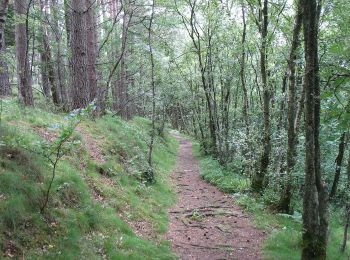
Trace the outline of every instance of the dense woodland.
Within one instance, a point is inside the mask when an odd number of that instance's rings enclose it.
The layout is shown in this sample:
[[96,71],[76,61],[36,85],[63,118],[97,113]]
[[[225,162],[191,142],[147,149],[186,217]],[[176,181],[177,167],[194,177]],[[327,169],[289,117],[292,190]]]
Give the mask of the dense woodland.
[[[198,141],[202,154],[212,157],[229,175],[246,181],[235,192],[250,194],[270,213],[294,216],[302,212],[302,235],[300,246],[302,259],[326,259],[332,218],[337,218],[342,229],[337,250],[346,251],[347,230],[350,220],[350,44],[350,2],[342,0],[94,0],[0,0],[0,60],[1,132],[12,124],[6,120],[6,107],[18,105],[19,114],[36,113],[37,109],[57,115],[67,114],[80,118],[80,110],[88,114],[92,122],[104,118],[129,121],[139,117],[148,118],[145,160],[142,175],[151,186],[157,184],[157,168],[153,159],[157,144],[167,128],[177,129]],[[52,153],[43,153],[53,167],[53,177],[39,207],[42,214],[50,208],[51,186],[54,182],[56,166],[67,153],[63,148],[67,141],[74,133],[77,123],[71,123],[57,139]],[[0,134],[0,147],[11,145],[5,134]],[[0,203],[3,192],[0,184]]]

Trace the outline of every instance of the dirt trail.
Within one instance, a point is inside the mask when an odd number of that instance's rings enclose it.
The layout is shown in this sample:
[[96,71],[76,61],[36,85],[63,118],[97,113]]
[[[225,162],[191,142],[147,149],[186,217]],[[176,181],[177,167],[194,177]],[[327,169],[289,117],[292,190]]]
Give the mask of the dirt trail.
[[243,212],[238,206],[234,204],[232,197],[220,191],[215,187],[207,183],[200,178],[198,161],[193,156],[191,143],[181,137],[177,136],[180,141],[180,148],[175,169],[173,173],[172,178],[178,194],[178,203],[169,211],[170,219],[169,230],[166,237],[171,241],[173,249],[180,259],[198,259],[202,260],[206,259],[210,260],[219,259],[262,259],[261,244],[265,236],[263,231],[257,229],[252,225],[250,217]]

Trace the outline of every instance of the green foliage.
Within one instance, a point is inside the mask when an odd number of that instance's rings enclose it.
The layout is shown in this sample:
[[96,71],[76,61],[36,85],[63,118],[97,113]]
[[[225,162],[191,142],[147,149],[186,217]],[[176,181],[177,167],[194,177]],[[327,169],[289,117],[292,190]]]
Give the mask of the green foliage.
[[[266,232],[267,238],[264,244],[263,251],[266,259],[286,260],[293,259],[300,259],[301,255],[301,245],[302,217],[300,212],[294,210],[294,215],[280,214],[270,211],[270,206],[277,201],[279,192],[274,191],[272,187],[267,189],[262,197],[249,193],[249,184],[248,179],[244,179],[241,175],[230,172],[213,159],[214,158],[201,156],[199,150],[199,146],[197,143],[194,147],[194,153],[200,160],[200,172],[202,177],[209,182],[217,186],[225,192],[234,193],[234,199],[242,208],[253,216],[255,225]],[[343,255],[340,251],[343,235],[343,221],[344,217],[339,213],[341,209],[333,208],[331,210],[330,233],[328,251],[329,259],[346,259],[350,257],[350,248],[348,247]],[[299,204],[296,208],[300,208]]]
[[249,190],[250,182],[248,178],[238,174],[233,171],[229,170],[220,164],[218,161],[214,160],[210,157],[200,157],[199,146],[198,144],[194,144],[194,153],[197,157],[201,158],[200,163],[200,169],[201,169],[200,173],[203,179],[219,187],[222,191],[230,193],[243,192]]
[[[26,109],[25,113],[20,113],[16,103],[7,99],[4,103],[3,121],[0,130],[0,246],[5,257],[25,255],[29,258],[40,259],[73,259],[77,258],[96,259],[103,257],[110,259],[152,259],[155,255],[160,259],[174,259],[169,244],[163,241],[162,235],[167,229],[167,217],[166,210],[174,201],[174,196],[167,181],[167,175],[173,167],[176,158],[177,142],[166,134],[162,140],[156,143],[154,157],[157,182],[151,186],[145,186],[140,177],[138,167],[147,165],[146,157],[147,151],[147,132],[150,126],[149,121],[139,118],[129,123],[109,116],[95,120],[82,119],[77,131],[81,136],[74,134],[76,119],[69,119],[38,109]],[[58,144],[67,137],[70,141],[57,167],[56,176],[52,183],[51,193],[47,211],[42,215],[40,211],[52,170],[46,156],[56,150]],[[147,240],[136,236],[128,223],[145,222],[154,236],[154,240]],[[95,141],[105,159],[103,163],[90,156],[90,148],[83,144],[87,137]],[[42,136],[49,139],[43,141]]]

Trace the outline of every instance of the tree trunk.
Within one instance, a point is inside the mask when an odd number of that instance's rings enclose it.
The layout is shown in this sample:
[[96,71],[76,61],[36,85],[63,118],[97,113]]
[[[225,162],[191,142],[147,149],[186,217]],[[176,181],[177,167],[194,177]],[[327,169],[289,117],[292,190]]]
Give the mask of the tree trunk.
[[66,109],[68,108],[68,104],[69,102],[68,97],[66,80],[65,80],[66,70],[64,66],[64,61],[63,59],[61,43],[62,39],[62,33],[59,26],[58,4],[57,0],[51,0],[51,4],[52,16],[53,20],[52,22],[54,35],[55,39],[56,47],[54,50],[54,59],[56,64],[55,68],[55,72],[57,80],[57,91],[59,92],[58,96],[60,96],[60,100]]
[[333,183],[329,197],[332,198],[336,195],[336,193],[340,177],[342,163],[344,155],[345,148],[346,144],[345,139],[346,133],[344,132],[341,137],[339,143],[338,154],[335,161],[336,165],[335,175],[334,178]]
[[9,0],[3,0],[5,1],[1,1],[0,6],[0,96],[7,96],[11,95],[11,87],[9,79],[8,68],[7,62],[6,61],[4,57],[5,45],[5,34],[4,32],[7,15]]
[[296,113],[294,127],[295,127],[294,131],[296,134],[299,130],[301,120],[303,112],[304,112],[305,93],[305,88],[303,83],[301,87],[302,87],[299,101],[298,106]]
[[151,140],[150,141],[148,155],[148,162],[150,169],[151,176],[150,181],[154,182],[153,165],[153,158],[152,160],[154,144],[156,132],[155,126],[156,120],[156,102],[155,97],[156,99],[155,86],[155,66],[153,50],[152,39],[152,27],[154,20],[154,0],[152,0],[152,9],[149,23],[148,32],[148,44],[150,57],[151,67],[151,81],[152,103],[152,127],[150,135]]
[[114,99],[115,108],[118,112],[121,117],[125,119],[129,119],[128,99],[128,90],[127,67],[127,60],[129,52],[128,41],[128,29],[130,22],[130,13],[131,3],[124,3],[124,11],[122,29],[122,39],[121,37],[122,42],[121,51],[123,54],[120,61],[120,66],[118,76],[118,80],[116,81],[115,100]]
[[71,2],[71,6],[72,10],[70,11],[71,17],[70,16],[71,26],[71,49],[72,55],[71,62],[71,70],[73,99],[72,106],[74,109],[81,108],[85,108],[89,103],[90,95],[89,90],[87,68],[88,70],[87,51],[87,42],[86,9],[86,0],[75,0]]
[[[51,91],[52,95],[53,103],[58,106],[61,102],[60,93],[58,90],[57,83],[55,75],[55,70],[53,64],[52,58],[49,38],[48,29],[44,21],[42,28],[42,37],[43,49],[41,54],[42,66],[42,74],[43,84],[47,84],[47,86],[43,86],[44,94],[48,97]],[[48,0],[40,0],[41,10],[43,16],[47,17],[47,11],[46,11],[48,4]]]
[[96,18],[96,14],[95,10],[96,6],[94,3],[95,0],[87,0],[87,6],[89,9],[86,16],[87,36],[88,67],[88,81],[90,97],[89,100],[91,102],[96,98],[97,94],[97,76],[96,65],[97,55],[96,57],[97,51],[97,38],[96,25],[97,27]]
[[[341,252],[343,252],[345,251],[348,238],[348,229],[350,222],[350,208],[349,201],[347,201],[347,205],[345,209],[345,218],[346,218],[343,237],[343,242],[341,248]],[[347,189],[349,189],[350,187],[350,149],[349,149],[347,169]]]
[[293,32],[293,36],[290,54],[288,62],[289,83],[288,98],[288,137],[287,160],[287,177],[285,186],[284,193],[279,204],[279,211],[287,213],[291,213],[290,205],[292,194],[291,190],[292,186],[292,177],[291,175],[295,164],[296,148],[296,141],[297,135],[295,126],[296,108],[296,60],[297,56],[296,53],[300,43],[299,35],[300,35],[302,23],[302,13],[300,3],[298,3],[297,10]]
[[262,10],[261,31],[262,44],[260,50],[260,68],[261,78],[263,89],[263,109],[264,119],[263,142],[263,151],[260,160],[260,166],[257,170],[253,178],[252,183],[252,189],[257,192],[261,192],[266,184],[265,176],[269,165],[271,148],[270,125],[270,91],[268,83],[267,74],[267,40],[268,18],[268,0],[264,0]]
[[18,79],[17,77],[18,85],[18,93],[20,102],[27,106],[33,106],[34,104],[32,88],[31,76],[29,68],[28,49],[28,16],[29,8],[27,0],[14,0],[14,6],[15,14],[21,18],[20,22],[16,23],[15,28],[16,51],[17,65],[17,69]]
[[[71,40],[72,20],[71,22],[72,17],[73,13],[72,15],[73,10],[70,9],[71,4],[72,0],[64,0],[65,22],[66,31],[67,41],[67,47],[69,48],[71,45]],[[81,0],[76,0],[79,1],[83,1]],[[77,1],[72,1],[75,2]]]
[[251,176],[251,168],[252,168],[249,162],[251,158],[251,149],[250,130],[249,128],[250,126],[248,110],[249,112],[249,103],[247,87],[246,80],[246,72],[245,74],[246,68],[246,26],[247,28],[246,21],[246,14],[244,5],[242,3],[242,19],[243,23],[242,42],[241,64],[240,65],[240,77],[243,93],[243,115],[245,126],[245,131],[247,147],[246,151],[244,152],[245,156],[245,159],[248,163],[244,166],[246,170],[245,170],[248,176]]
[[315,0],[301,0],[303,15],[304,41],[305,49],[305,59],[306,63],[305,68],[304,82],[305,86],[305,127],[306,131],[305,138],[305,150],[306,154],[305,163],[305,177],[303,207],[303,223],[302,246],[302,259],[326,259],[328,219],[327,218],[327,199],[326,188],[321,178],[320,163],[319,134],[320,120],[320,99],[319,76],[318,51],[318,7]]

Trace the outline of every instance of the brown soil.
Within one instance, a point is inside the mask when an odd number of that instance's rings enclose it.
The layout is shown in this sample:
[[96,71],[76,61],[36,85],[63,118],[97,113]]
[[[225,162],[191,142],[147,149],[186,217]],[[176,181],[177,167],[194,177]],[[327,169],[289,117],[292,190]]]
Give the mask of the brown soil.
[[253,226],[251,217],[244,213],[234,202],[233,198],[207,183],[200,178],[198,161],[193,156],[191,143],[178,136],[177,137],[181,143],[177,163],[172,178],[178,194],[178,203],[169,211],[170,219],[169,230],[166,237],[171,241],[173,249],[180,259],[208,259],[212,260],[217,259],[262,259],[261,245],[265,236],[263,231],[258,229]]
[[54,141],[57,138],[58,134],[56,132],[47,130],[46,128],[38,127],[34,127],[34,130],[37,132],[39,136],[45,140],[50,143]]
[[102,152],[102,148],[101,148],[99,143],[84,129],[79,126],[77,126],[76,129],[76,131],[80,133],[82,137],[83,141],[83,144],[85,148],[88,152],[92,160],[96,161],[97,163],[102,164],[106,162],[105,158]]

